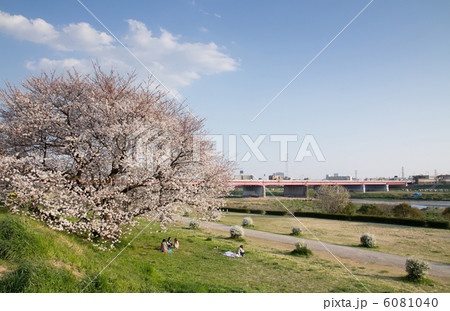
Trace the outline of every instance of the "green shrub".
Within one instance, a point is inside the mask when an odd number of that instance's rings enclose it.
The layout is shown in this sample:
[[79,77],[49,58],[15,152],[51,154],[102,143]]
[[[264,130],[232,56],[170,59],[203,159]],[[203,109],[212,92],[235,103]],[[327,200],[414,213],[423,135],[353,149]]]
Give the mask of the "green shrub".
[[291,235],[297,236],[301,234],[302,232],[301,228],[299,227],[293,227],[291,231]]
[[367,215],[383,215],[383,211],[375,204],[362,204],[360,208],[359,208],[357,212],[360,214]]
[[185,217],[189,217],[190,216],[192,211],[189,209],[185,209],[183,215]]
[[198,229],[200,226],[200,222],[198,220],[194,219],[192,219],[189,224],[190,229]]
[[360,241],[362,245],[362,246],[370,248],[372,248],[376,246],[376,241],[375,236],[369,233],[365,233],[360,237]]
[[306,244],[301,241],[299,241],[295,244],[295,248],[291,253],[294,255],[299,256],[303,256],[308,257],[312,255],[312,251],[309,249],[308,249]]
[[261,214],[261,215],[265,214],[265,211],[263,210],[256,210],[252,209],[248,211],[252,214]]
[[423,280],[426,276],[427,272],[430,268],[429,264],[423,260],[418,258],[411,257],[406,260],[405,268],[407,273],[408,273],[407,277],[412,281],[419,281]]
[[235,225],[230,228],[230,234],[231,238],[235,239],[239,239],[243,237],[244,235],[244,229],[240,226]]
[[249,227],[253,226],[253,219],[250,217],[246,217],[242,219],[242,226],[245,227]]
[[272,210],[272,211],[269,210],[264,213],[267,215],[283,216],[289,215],[287,211],[276,211]]
[[395,206],[393,210],[393,212],[394,216],[398,217],[409,218],[419,219],[419,218],[423,217],[423,213],[417,208],[412,208],[409,204],[405,203],[401,203],[401,204]]
[[450,222],[448,221],[426,221],[426,226],[430,228],[446,229],[450,229]]
[[348,215],[352,215],[355,214],[356,210],[356,207],[354,203],[350,202],[343,208],[342,213],[343,214]]
[[231,207],[226,209],[230,212],[243,213],[248,213],[251,211],[247,208],[239,208]]

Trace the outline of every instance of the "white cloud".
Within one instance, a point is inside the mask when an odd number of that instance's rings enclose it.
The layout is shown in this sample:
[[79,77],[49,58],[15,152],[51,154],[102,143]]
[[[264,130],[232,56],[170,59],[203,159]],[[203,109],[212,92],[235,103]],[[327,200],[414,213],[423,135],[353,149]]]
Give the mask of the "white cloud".
[[199,30],[202,32],[208,32],[208,29],[204,27],[200,27]]
[[82,22],[77,24],[70,24],[62,29],[61,41],[67,48],[71,50],[92,51],[98,51],[107,48],[111,48],[114,41],[113,37],[103,32],[98,31],[93,28],[87,23]]
[[11,15],[5,12],[0,11],[0,31],[4,33],[12,36],[20,40],[25,40],[36,43],[45,44],[58,50],[67,51],[92,51],[99,50],[110,47],[114,39],[104,32],[97,31],[87,23],[71,24],[65,27],[60,31],[56,30],[54,26],[39,18],[35,19],[28,19],[21,15]]
[[42,43],[47,44],[53,41],[57,38],[59,34],[52,25],[39,18],[30,20],[21,15],[11,15],[7,13],[0,11],[0,31],[4,33],[9,34],[20,40],[25,40],[37,43]]
[[178,85],[184,86],[190,84],[192,80],[200,79],[201,75],[217,74],[222,72],[233,71],[237,69],[237,63],[234,59],[223,53],[219,47],[214,43],[200,43],[180,42],[181,37],[173,35],[164,29],[160,29],[161,33],[159,37],[152,34],[143,23],[135,20],[128,20],[129,26],[129,32],[125,40],[135,54],[145,63],[152,63],[157,75],[161,75]]
[[28,61],[26,64],[26,68],[30,70],[47,70],[51,69],[64,70],[69,70],[75,68],[81,72],[88,72],[90,68],[90,64],[88,60],[84,59],[80,59],[70,58],[59,60],[51,60],[47,58],[41,58],[38,62],[34,61]]
[[[0,31],[18,39],[47,45],[52,48],[62,52],[63,58],[54,60],[47,58],[27,62],[26,67],[31,70],[65,70],[73,68],[84,72],[89,70],[91,58],[105,68],[113,67],[118,70],[130,72],[135,68],[143,72],[140,64],[118,43],[110,35],[97,30],[87,23],[70,24],[58,29],[40,18],[32,20],[20,15],[12,15],[0,11]],[[145,24],[139,21],[130,19],[128,23],[128,33],[121,41],[144,63],[159,80],[172,89],[182,86],[186,86],[206,75],[216,74],[236,70],[238,65],[236,60],[225,54],[222,48],[213,43],[187,42],[182,42],[181,36],[176,36],[164,29],[160,29],[160,35],[154,35]]]

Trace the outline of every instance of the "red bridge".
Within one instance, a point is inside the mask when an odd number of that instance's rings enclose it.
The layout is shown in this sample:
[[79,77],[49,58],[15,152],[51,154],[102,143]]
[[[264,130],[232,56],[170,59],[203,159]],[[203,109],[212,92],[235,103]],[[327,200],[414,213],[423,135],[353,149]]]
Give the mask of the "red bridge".
[[408,186],[412,181],[391,181],[393,180],[382,181],[378,180],[374,181],[369,180],[365,181],[347,181],[343,180],[339,181],[321,180],[283,180],[279,181],[273,180],[234,180],[230,183],[235,186],[242,186],[243,190],[243,196],[248,196],[265,197],[265,186],[284,186],[284,196],[293,197],[305,197],[307,189],[313,189],[317,190],[321,185],[341,185],[351,192],[382,191],[389,191],[390,188],[403,188]]

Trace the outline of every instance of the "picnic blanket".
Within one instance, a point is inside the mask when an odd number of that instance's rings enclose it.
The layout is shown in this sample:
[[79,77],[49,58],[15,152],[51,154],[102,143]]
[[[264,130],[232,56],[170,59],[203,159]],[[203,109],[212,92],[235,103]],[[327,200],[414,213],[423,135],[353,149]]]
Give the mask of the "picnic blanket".
[[238,257],[242,257],[241,256],[234,253],[230,251],[228,251],[222,254],[223,255],[234,258]]

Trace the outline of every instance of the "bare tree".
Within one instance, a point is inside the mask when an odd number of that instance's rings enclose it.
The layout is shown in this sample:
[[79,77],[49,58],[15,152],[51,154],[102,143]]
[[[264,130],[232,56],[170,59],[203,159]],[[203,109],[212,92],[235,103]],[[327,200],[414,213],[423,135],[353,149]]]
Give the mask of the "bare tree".
[[344,208],[348,205],[350,196],[349,192],[343,187],[338,185],[324,185],[319,188],[317,193],[317,197],[319,202],[319,206],[324,210],[329,213],[339,213],[343,212]]
[[217,217],[219,209],[223,204],[221,197],[228,189],[228,182],[231,177],[230,163],[214,153],[212,143],[206,139],[203,122],[184,110],[182,104],[176,102],[150,83],[137,85],[134,80],[134,75],[122,76],[113,71],[106,73],[94,65],[94,75],[82,75],[74,71],[61,75],[43,73],[39,76],[32,76],[17,87],[8,83],[5,88],[0,90],[0,194],[13,212],[26,213],[45,222],[53,229],[71,232],[102,243],[109,242],[113,245],[123,235],[124,225],[133,225],[137,216],[149,214],[155,217],[164,225],[184,210],[186,205],[194,209],[205,219]]

